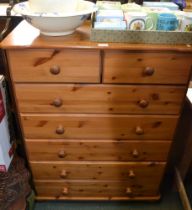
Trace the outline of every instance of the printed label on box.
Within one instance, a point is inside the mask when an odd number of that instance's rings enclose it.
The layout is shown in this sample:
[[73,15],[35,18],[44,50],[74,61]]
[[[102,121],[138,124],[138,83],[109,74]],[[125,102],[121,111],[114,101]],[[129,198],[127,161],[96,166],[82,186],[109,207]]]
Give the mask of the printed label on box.
[[6,168],[5,165],[0,165],[0,172],[6,172]]
[[12,159],[14,154],[15,144],[10,142],[11,138],[9,131],[8,113],[7,110],[6,104],[7,100],[6,95],[6,91],[4,83],[5,82],[4,77],[0,75],[0,173],[7,172],[11,163]]

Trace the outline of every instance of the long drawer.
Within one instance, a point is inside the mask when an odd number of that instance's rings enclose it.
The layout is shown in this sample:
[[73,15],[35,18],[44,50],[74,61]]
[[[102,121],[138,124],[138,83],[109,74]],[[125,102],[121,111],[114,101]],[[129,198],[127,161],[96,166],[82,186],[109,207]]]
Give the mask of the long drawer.
[[95,50],[89,50],[67,49],[30,49],[25,50],[24,49],[20,50],[11,50],[7,51],[8,60],[12,76],[14,82],[73,82],[86,83],[84,82],[96,83],[100,82],[100,55],[99,51]]
[[103,79],[104,83],[129,83],[160,84],[187,84],[188,79],[190,74],[190,71],[192,63],[191,58],[191,54],[183,53],[166,53],[168,52],[163,53],[159,53],[155,52],[151,53],[143,52],[145,53],[137,52],[115,51],[105,51],[104,56],[104,72]]
[[[116,181],[118,182],[104,181],[39,181],[35,180],[35,184],[37,193],[37,197],[41,199],[85,199],[123,199],[146,199],[151,196],[153,197],[156,196],[158,197],[158,193],[159,187],[155,179],[151,179],[147,182],[142,184],[132,184],[129,182],[122,182]],[[148,198],[149,200],[153,198]]]
[[106,162],[104,161],[100,162],[94,161],[66,161],[60,162],[52,161],[48,162],[46,161],[42,162],[34,161],[30,163],[34,179],[39,180],[87,180],[117,180],[115,181],[125,180],[123,181],[129,180],[133,183],[140,183],[140,182],[144,183],[149,181],[149,179],[155,179],[158,185],[160,181],[164,172],[165,164],[164,162],[116,162],[110,161]]
[[62,139],[66,138],[73,139],[71,138],[82,139],[138,139],[158,139],[162,140],[167,139],[172,140],[175,128],[178,120],[178,116],[173,116],[169,115],[165,116],[157,115],[112,115],[90,114],[35,114],[21,114],[21,117],[24,129],[24,134],[26,138],[30,138],[34,139],[41,138],[55,138]]
[[175,86],[159,86],[123,85],[92,85],[76,84],[72,85],[52,84],[18,84],[15,86],[16,90],[16,95],[18,102],[20,112],[25,113],[33,113],[37,112],[42,113],[111,113],[150,114],[179,114],[181,103],[185,94],[185,87]]
[[53,140],[55,139],[47,140],[31,140],[27,139],[25,143],[30,161],[84,161],[166,161],[168,152],[170,147],[171,143],[170,141],[126,141],[94,140]]

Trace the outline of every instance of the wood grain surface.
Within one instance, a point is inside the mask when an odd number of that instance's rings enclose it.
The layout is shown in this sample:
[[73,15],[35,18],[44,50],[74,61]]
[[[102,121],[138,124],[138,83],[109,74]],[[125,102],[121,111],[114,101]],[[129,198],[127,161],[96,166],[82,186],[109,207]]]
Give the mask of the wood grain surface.
[[39,180],[99,180],[124,180],[124,181],[128,180],[134,183],[148,182],[154,178],[159,183],[163,174],[166,163],[164,162],[154,162],[156,161],[148,162],[133,162],[101,161],[61,161],[63,162],[55,161],[32,161],[30,163],[34,179]]
[[83,50],[67,49],[63,50],[51,49],[25,50],[10,50],[7,54],[9,62],[9,67],[12,72],[13,80],[16,82],[75,82],[86,83],[84,82],[96,83],[100,82],[100,58],[99,51],[93,50]]
[[29,114],[22,114],[21,117],[23,125],[24,130],[24,134],[26,138],[53,138],[64,139],[62,138],[71,139],[75,138],[78,139],[131,139],[147,139],[145,140],[151,139],[155,140],[156,139],[167,139],[171,140],[173,137],[175,129],[177,124],[178,116],[174,115],[165,115],[167,116],[159,115],[118,115],[84,114]]
[[94,197],[102,197],[109,200],[113,197],[125,197],[129,198],[140,197],[145,197],[146,196],[150,197],[158,196],[158,188],[156,184],[156,180],[152,179],[149,183],[143,183],[143,185],[139,184],[135,185],[133,183],[133,186],[130,182],[100,181],[42,181],[35,181],[36,188],[37,192],[37,196],[50,197],[54,198],[55,199],[66,199],[66,197],[70,199],[70,197],[88,197],[94,199]]
[[164,86],[150,85],[146,86],[134,85],[106,85],[74,84],[18,84],[15,86],[16,90],[16,95],[20,112],[25,113],[100,113],[111,114],[115,113],[130,114],[179,114],[182,101],[185,95],[185,87],[175,86]]
[[[144,52],[134,53],[130,52],[110,51],[106,51],[104,55],[104,74],[103,79],[104,83],[124,83],[159,84],[185,84],[188,82],[188,78],[190,74],[191,64],[192,66],[191,54],[187,54],[177,53],[179,54],[171,53],[150,53]],[[154,71],[151,74],[147,72],[147,68],[150,68]]]
[[27,139],[25,143],[28,153],[29,159],[32,161],[166,161],[169,150],[171,143],[170,141],[126,141],[94,140],[53,140],[55,139],[47,140],[42,140],[38,139],[34,140]]

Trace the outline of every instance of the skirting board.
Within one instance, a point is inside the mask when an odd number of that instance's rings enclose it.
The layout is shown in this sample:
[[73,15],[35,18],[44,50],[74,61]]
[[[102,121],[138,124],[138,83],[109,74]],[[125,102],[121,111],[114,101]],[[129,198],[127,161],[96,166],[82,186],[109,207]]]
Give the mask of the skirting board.
[[192,210],[189,200],[187,196],[187,193],[186,193],[184,185],[182,180],[178,169],[176,167],[175,169],[175,180],[177,189],[179,193],[180,198],[184,208],[184,210]]

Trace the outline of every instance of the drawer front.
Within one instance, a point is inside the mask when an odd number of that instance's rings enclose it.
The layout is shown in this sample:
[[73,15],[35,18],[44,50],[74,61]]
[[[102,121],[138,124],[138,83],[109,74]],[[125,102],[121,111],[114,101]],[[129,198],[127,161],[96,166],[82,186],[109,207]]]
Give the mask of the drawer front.
[[183,54],[167,53],[128,53],[121,51],[117,52],[111,51],[112,52],[106,51],[104,55],[104,72],[103,79],[104,83],[138,83],[161,84],[186,84],[188,81],[192,63],[191,55],[182,53]]
[[35,112],[46,113],[122,113],[151,114],[177,114],[179,113],[182,100],[185,94],[185,87],[167,86],[142,86],[100,85],[66,85],[32,84],[18,84],[15,86],[16,90],[16,94],[18,101],[20,112],[35,113]]
[[143,141],[145,142],[137,141],[120,141],[100,140],[101,141],[94,140],[54,140],[26,140],[26,146],[30,161],[92,161],[139,161],[166,161],[169,150],[171,143],[170,141]]
[[36,114],[22,114],[21,117],[24,129],[24,134],[26,138],[30,138],[35,139],[39,138],[46,139],[54,138],[61,139],[67,138],[68,139],[130,139],[149,139],[172,140],[175,128],[177,123],[178,117],[176,116],[144,115],[112,115],[90,114],[88,115],[84,114],[54,114],[50,115]]
[[144,183],[149,181],[149,179],[155,179],[159,183],[162,177],[164,171],[165,163],[147,162],[138,163],[132,162],[103,162],[105,161],[99,162],[90,162],[83,161],[75,162],[71,161],[67,162],[51,162],[30,162],[31,167],[34,179],[39,180],[87,180],[85,179],[92,180],[129,180],[133,183],[139,183],[142,181]]
[[41,49],[36,50],[9,50],[7,54],[8,55],[9,65],[12,75],[13,81],[18,82],[78,82],[82,83],[87,82],[92,82],[96,83],[100,82],[100,58],[99,51],[89,50],[75,50],[69,49],[61,50]]
[[129,182],[125,182],[95,181],[69,181],[71,182],[61,181],[54,182],[50,181],[35,181],[36,188],[37,192],[37,197],[46,197],[60,199],[72,199],[84,197],[91,198],[89,199],[96,197],[97,199],[101,198],[106,199],[112,199],[116,197],[123,197],[126,199],[137,199],[137,197],[152,196],[158,196],[158,190],[159,186],[155,179],[150,179],[148,182],[141,184],[134,185]]

